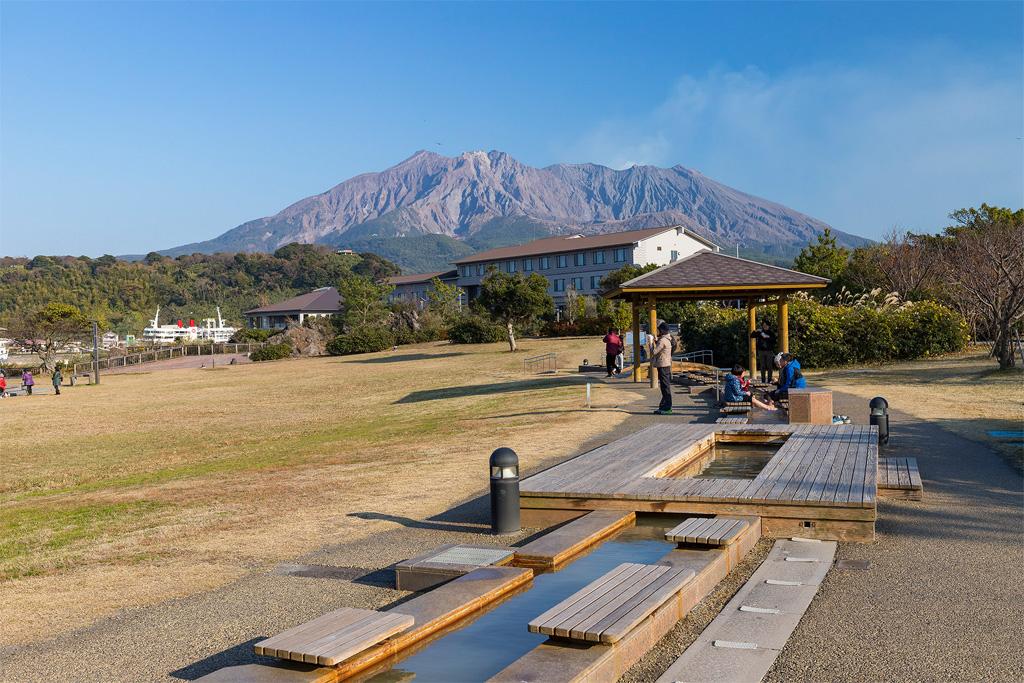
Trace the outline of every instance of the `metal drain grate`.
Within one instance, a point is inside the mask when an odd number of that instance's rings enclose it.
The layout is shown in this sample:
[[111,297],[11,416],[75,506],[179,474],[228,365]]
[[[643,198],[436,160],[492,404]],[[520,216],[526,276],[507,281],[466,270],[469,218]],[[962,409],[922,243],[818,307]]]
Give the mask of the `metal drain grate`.
[[514,554],[507,550],[456,546],[444,550],[436,555],[423,559],[422,562],[442,564],[486,566],[498,562]]

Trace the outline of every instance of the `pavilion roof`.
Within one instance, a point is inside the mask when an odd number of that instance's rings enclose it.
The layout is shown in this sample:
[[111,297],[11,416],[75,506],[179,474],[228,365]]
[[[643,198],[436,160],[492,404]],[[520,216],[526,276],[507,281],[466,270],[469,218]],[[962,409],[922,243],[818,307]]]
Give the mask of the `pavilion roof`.
[[694,298],[738,298],[754,295],[777,293],[784,291],[826,287],[829,283],[829,279],[707,250],[703,250],[673,263],[625,282],[607,296],[620,298],[632,294],[652,294],[659,297]]

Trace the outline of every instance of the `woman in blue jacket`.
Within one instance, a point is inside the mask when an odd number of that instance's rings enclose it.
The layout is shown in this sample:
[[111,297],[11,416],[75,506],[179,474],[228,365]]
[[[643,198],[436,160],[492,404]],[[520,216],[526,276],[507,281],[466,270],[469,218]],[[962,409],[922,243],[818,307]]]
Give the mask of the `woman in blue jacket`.
[[798,360],[792,354],[783,353],[780,359],[780,374],[777,389],[768,394],[775,402],[781,398],[786,398],[790,389],[799,388],[804,388],[807,386],[806,381],[801,371],[801,366]]

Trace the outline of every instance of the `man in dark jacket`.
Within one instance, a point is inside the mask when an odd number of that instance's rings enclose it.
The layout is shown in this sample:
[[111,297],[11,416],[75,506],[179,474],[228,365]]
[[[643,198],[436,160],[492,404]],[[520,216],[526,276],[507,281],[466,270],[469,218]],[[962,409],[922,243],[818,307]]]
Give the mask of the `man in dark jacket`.
[[760,329],[751,332],[750,337],[755,339],[757,356],[757,368],[760,372],[761,381],[764,383],[771,383],[773,378],[774,370],[774,363],[773,359],[776,347],[776,336],[767,322],[762,322]]

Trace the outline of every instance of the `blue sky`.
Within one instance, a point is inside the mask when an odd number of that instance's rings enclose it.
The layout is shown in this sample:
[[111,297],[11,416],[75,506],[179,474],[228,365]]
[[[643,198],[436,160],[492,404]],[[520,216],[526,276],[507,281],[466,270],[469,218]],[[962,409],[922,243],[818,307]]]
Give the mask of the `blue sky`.
[[208,238],[363,172],[383,169],[424,148],[451,155],[467,150],[500,149],[531,165],[591,161],[621,168],[634,163],[687,166],[736,188],[784,203],[849,232],[877,238],[894,226],[922,231],[941,229],[950,210],[983,202],[1019,207],[1023,204],[1024,4],[1014,3],[417,4],[269,3],[1,3],[0,8],[0,255],[138,253]]

